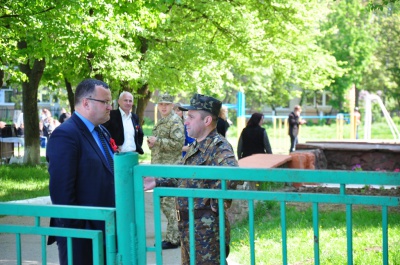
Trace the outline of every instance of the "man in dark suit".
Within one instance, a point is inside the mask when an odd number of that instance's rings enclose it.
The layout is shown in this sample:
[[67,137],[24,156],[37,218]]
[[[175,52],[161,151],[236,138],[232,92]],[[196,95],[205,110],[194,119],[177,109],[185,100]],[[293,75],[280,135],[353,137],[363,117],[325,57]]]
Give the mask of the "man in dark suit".
[[289,133],[291,144],[289,153],[295,151],[298,140],[298,136],[300,127],[300,125],[304,124],[307,122],[305,120],[300,118],[301,111],[301,107],[297,104],[294,108],[294,111],[289,114],[288,119],[289,129]]
[[108,130],[113,138],[114,138],[119,152],[136,152],[140,154],[144,154],[142,147],[144,134],[140,125],[138,116],[130,111],[132,108],[134,99],[132,94],[124,90],[120,95],[118,100],[119,108],[110,112],[110,120],[103,124]]
[[[70,118],[54,130],[48,142],[46,158],[49,163],[50,180],[49,184],[50,196],[53,204],[62,205],[95,206],[102,207],[115,207],[114,175],[113,164],[113,150],[108,131],[101,124],[109,120],[112,100],[110,89],[106,83],[95,79],[86,79],[77,86],[75,94],[75,112]],[[87,265],[92,264],[92,244],[90,240],[74,238],[73,243],[73,265]],[[49,226],[56,227],[76,228],[105,231],[104,222],[87,220],[52,218]],[[58,246],[60,265],[68,264],[67,255],[67,241],[65,237],[49,237],[48,244],[52,244],[56,241]]]

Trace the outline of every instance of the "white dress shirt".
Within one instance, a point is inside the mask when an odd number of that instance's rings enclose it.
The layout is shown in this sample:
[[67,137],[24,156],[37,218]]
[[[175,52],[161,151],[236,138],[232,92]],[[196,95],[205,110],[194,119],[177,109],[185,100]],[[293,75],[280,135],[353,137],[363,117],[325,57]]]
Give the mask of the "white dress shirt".
[[135,136],[135,130],[133,126],[132,118],[132,114],[130,111],[128,116],[121,108],[119,108],[122,118],[124,134],[124,142],[122,146],[119,146],[120,150],[120,152],[127,152],[136,151],[136,146],[134,138]]

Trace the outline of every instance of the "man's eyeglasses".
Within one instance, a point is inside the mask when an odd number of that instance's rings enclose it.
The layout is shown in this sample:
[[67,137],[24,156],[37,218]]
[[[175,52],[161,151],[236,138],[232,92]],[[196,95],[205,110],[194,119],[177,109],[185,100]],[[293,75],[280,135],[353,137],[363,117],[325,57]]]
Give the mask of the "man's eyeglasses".
[[113,105],[112,104],[111,102],[103,100],[100,100],[92,98],[87,98],[85,99],[95,101],[103,103],[106,107],[109,106]]

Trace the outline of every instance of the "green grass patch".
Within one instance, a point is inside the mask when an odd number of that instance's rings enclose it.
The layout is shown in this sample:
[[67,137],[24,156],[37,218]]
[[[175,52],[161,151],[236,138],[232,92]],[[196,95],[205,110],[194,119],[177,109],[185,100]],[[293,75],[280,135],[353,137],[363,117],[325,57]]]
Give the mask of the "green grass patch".
[[1,202],[25,199],[38,197],[43,196],[48,196],[49,194],[48,183],[49,185],[49,176],[46,165],[34,166],[29,166],[13,164],[11,165],[4,165],[0,166],[0,200]]
[[[255,248],[256,264],[282,264],[281,228],[280,207],[278,202],[259,202],[255,209]],[[358,209],[353,211],[353,256],[354,264],[382,264],[382,219],[381,212],[368,209]],[[287,226],[287,251],[289,264],[314,264],[314,238],[311,207],[307,207],[306,210],[301,210],[289,205],[286,212]],[[335,210],[323,211],[319,212],[319,220],[320,264],[347,264],[346,211]],[[240,264],[250,264],[249,230],[247,219],[233,226],[231,234],[231,258]],[[389,215],[389,264],[400,264],[400,213],[392,211]]]
[[[6,201],[24,199],[49,195],[48,188],[48,175],[46,166],[31,167],[12,165],[0,165],[0,201]],[[300,142],[324,140],[337,140],[337,132],[336,124],[328,125],[319,125],[301,126]],[[267,123],[263,125],[267,130],[272,148],[274,154],[288,154],[290,144],[289,137],[282,127],[274,129],[271,123]],[[139,155],[139,163],[150,163],[151,159],[151,153],[147,145],[147,136],[151,135],[154,124],[150,120],[146,120],[143,129],[145,136],[143,145],[144,155]],[[385,122],[372,124],[372,139],[394,139],[386,123]],[[237,139],[238,132],[236,126],[232,126],[228,129],[227,138],[236,154],[238,138]],[[264,183],[258,187],[261,190],[268,190],[276,188],[273,183]],[[345,124],[343,130],[344,139],[348,139],[350,134],[349,125]],[[45,148],[41,148],[41,162],[45,162]],[[361,126],[359,130],[361,139],[363,136],[363,127]],[[19,151],[23,153],[24,149],[22,146]],[[15,154],[19,153],[16,147]]]

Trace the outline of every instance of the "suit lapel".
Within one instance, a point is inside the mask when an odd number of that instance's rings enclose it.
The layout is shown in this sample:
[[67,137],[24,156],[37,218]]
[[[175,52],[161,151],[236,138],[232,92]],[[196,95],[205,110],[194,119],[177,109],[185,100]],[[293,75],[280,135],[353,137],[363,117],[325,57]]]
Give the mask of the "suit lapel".
[[92,134],[87,127],[77,115],[72,115],[71,119],[72,118],[76,118],[74,120],[82,133],[83,136],[91,146],[94,150],[95,152],[100,158],[102,162],[108,169],[111,173],[111,169],[104,155],[94,138]]
[[131,118],[133,126],[135,133],[135,138],[138,132],[137,127],[137,126],[134,115],[132,112],[131,117]]
[[116,111],[118,118],[119,119],[116,119],[117,124],[119,128],[122,128],[123,124],[122,115],[120,109],[117,109]]

